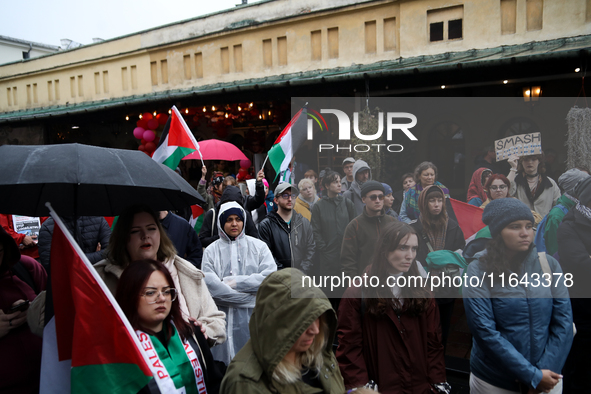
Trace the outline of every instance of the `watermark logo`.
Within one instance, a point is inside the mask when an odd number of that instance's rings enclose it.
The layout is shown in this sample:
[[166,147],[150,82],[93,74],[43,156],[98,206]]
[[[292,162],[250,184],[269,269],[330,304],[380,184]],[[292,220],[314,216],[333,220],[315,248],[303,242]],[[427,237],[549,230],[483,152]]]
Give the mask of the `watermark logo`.
[[[412,141],[418,141],[417,137],[409,130],[417,125],[417,119],[415,115],[405,112],[396,112],[378,113],[378,128],[376,132],[372,134],[362,134],[359,128],[359,112],[353,112],[353,121],[352,123],[348,114],[341,110],[335,109],[321,109],[320,113],[310,108],[308,114],[313,119],[308,119],[307,126],[307,139],[312,141],[314,121],[319,125],[321,131],[324,131],[323,124],[328,132],[328,128],[327,123],[321,114],[331,114],[336,116],[338,123],[338,138],[340,141],[351,140],[351,124],[353,124],[353,131],[355,136],[362,141],[375,141],[382,137],[384,133],[384,128],[386,131],[386,139],[391,142],[394,132],[399,130]],[[402,145],[398,144],[363,144],[349,145],[319,144],[319,152],[327,150],[363,152],[368,152],[373,148],[380,152],[380,148],[383,148],[389,152],[400,152],[404,149]],[[400,123],[401,119],[411,120],[410,122]]]

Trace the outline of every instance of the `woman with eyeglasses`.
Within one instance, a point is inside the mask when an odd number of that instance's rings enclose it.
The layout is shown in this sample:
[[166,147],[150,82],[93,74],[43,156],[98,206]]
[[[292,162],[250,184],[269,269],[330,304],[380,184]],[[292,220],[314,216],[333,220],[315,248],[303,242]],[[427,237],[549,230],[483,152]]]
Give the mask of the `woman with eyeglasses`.
[[[456,251],[465,247],[465,239],[462,230],[456,221],[448,217],[445,205],[445,197],[442,189],[437,186],[428,186],[423,191],[419,197],[418,203],[420,210],[420,215],[419,220],[411,224],[419,236],[419,247],[416,258],[421,264],[426,265],[426,260],[429,253],[435,251],[443,250]],[[442,296],[436,299],[438,305],[442,332],[442,344],[446,346],[455,300],[455,298],[441,298]]]
[[112,293],[114,294],[123,271],[132,261],[149,259],[161,262],[170,272],[174,282],[174,286],[178,291],[180,309],[184,320],[201,326],[204,333],[210,342],[219,344],[224,342],[226,338],[225,325],[225,314],[218,309],[206,286],[203,272],[197,268],[191,263],[178,256],[172,242],[164,231],[156,213],[147,206],[137,205],[127,208],[119,217],[113,229],[107,251],[107,258],[98,263],[94,267]]
[[143,347],[152,361],[149,365],[154,377],[139,393],[149,393],[162,392],[161,388],[171,388],[170,392],[182,392],[187,394],[218,393],[223,375],[214,361],[205,337],[201,331],[185,321],[182,315],[179,299],[179,292],[174,286],[174,281],[168,269],[159,261],[146,259],[132,262],[123,270],[118,284],[115,298],[134,329]]
[[444,185],[437,181],[437,167],[433,163],[425,161],[419,164],[415,169],[414,175],[417,183],[408,189],[404,194],[404,198],[398,219],[403,222],[409,223],[419,218],[420,210],[418,206],[418,198],[422,191],[428,186],[435,185],[440,187],[443,191],[446,198],[450,198],[449,191]]
[[[494,200],[499,199],[510,197],[509,194],[511,183],[508,178],[501,174],[494,174],[490,176],[485,184],[484,189],[488,197],[487,200],[479,207],[484,209],[490,202]],[[534,222],[536,226],[542,219],[542,216],[536,212],[532,210],[532,214],[534,217]]]

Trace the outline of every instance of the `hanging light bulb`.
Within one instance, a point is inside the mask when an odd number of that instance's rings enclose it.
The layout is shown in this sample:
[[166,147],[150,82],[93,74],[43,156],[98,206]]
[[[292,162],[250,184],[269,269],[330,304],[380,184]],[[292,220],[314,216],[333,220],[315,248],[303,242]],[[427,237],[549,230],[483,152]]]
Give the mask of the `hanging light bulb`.
[[238,111],[241,111],[242,110],[240,106],[237,107]]
[[214,106],[212,106],[212,111],[215,111],[216,109],[216,107]]
[[225,115],[225,118],[229,118],[227,117],[229,116],[227,112]]
[[504,79],[503,84],[507,84],[508,82],[508,80],[505,80]]
[[129,116],[126,116],[125,119],[127,122],[129,120]]
[[186,107],[185,113],[188,114],[189,113],[189,109],[187,108]]
[[262,115],[259,115],[259,119],[262,119]]
[[253,102],[251,102],[249,106],[249,107],[253,107]]
[[268,115],[271,116],[271,111],[268,111]]
[[139,118],[142,119],[143,115],[141,114],[140,113]]
[[172,112],[170,108],[168,111],[168,114],[172,114],[170,113]]
[[203,107],[203,112],[206,112],[206,107]]
[[154,111],[153,116],[156,117],[157,115],[157,111]]

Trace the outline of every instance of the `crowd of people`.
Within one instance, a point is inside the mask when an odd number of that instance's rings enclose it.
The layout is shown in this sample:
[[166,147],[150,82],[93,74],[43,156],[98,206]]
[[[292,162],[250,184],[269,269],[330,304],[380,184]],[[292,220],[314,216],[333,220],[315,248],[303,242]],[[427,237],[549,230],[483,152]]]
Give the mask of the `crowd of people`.
[[[470,360],[471,393],[586,393],[587,350],[591,349],[591,309],[585,299],[587,283],[591,278],[591,181],[587,168],[570,168],[555,181],[545,174],[543,154],[509,158],[509,172],[503,175],[488,155],[482,158],[472,175],[465,202],[480,209],[484,226],[477,234],[464,234],[453,208],[448,188],[440,182],[436,165],[425,160],[393,186],[373,179],[371,166],[364,160],[348,157],[342,161],[342,172],[327,168],[317,173],[310,169],[296,184],[282,182],[272,188],[261,169],[242,189],[234,177],[214,171],[208,179],[205,165],[197,189],[205,201],[203,223],[198,234],[183,216],[183,212],[155,211],[146,206],[129,206],[110,228],[103,217],[64,218],[66,224],[141,338],[152,346],[170,378],[161,384],[189,393],[346,393],[352,390],[388,393],[450,393],[444,358],[456,299],[462,297],[473,342]],[[0,215],[0,353],[16,355],[2,364],[7,376],[0,383],[1,393],[33,393],[38,391],[44,318],[39,314],[48,299],[46,289],[53,224],[51,217],[43,223],[38,240],[14,232],[11,215]],[[425,285],[403,286],[400,282],[458,271],[465,281],[456,292],[439,292]],[[318,286],[304,277],[360,277],[366,275],[377,278],[381,286]],[[507,284],[509,276],[548,278],[550,286],[532,286],[527,283]],[[154,379],[140,393],[155,392]],[[474,285],[472,277],[491,279]],[[574,284],[565,282],[566,274],[572,274]]]

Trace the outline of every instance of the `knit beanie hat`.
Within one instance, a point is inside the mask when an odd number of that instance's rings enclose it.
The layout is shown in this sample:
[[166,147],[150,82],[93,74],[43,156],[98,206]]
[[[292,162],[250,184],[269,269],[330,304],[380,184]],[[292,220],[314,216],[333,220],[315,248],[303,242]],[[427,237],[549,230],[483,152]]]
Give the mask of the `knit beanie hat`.
[[591,176],[580,181],[576,186],[574,190],[575,197],[579,200],[582,205],[588,205],[591,200]]
[[590,175],[578,169],[574,168],[567,171],[561,175],[558,179],[558,184],[562,190],[572,196],[574,192],[575,186],[581,181]]
[[387,184],[386,183],[382,183],[382,185],[384,188],[384,194],[387,195],[393,193],[393,191],[391,187]]
[[376,190],[382,191],[385,195],[385,190],[383,185],[377,181],[371,180],[364,183],[361,188],[361,197],[365,197],[369,192]]
[[530,208],[521,201],[515,198],[502,198],[491,201],[485,208],[482,217],[482,221],[489,226],[492,237],[494,237],[499,234],[507,225],[515,221],[522,220],[528,220],[533,223],[534,219]]

